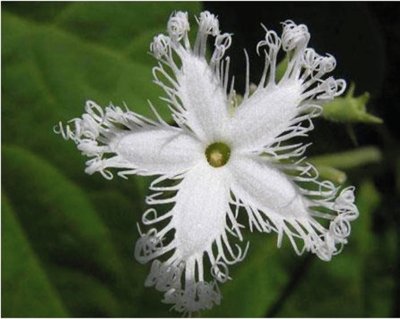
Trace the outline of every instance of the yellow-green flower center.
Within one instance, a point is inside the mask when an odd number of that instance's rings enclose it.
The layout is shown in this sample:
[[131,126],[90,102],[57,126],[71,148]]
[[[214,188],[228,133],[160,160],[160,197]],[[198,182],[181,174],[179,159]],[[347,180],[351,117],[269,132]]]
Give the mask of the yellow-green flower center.
[[207,148],[205,152],[206,157],[209,164],[214,167],[220,167],[226,164],[228,161],[230,157],[231,151],[228,145],[225,144],[221,142],[215,142],[217,143],[210,144]]

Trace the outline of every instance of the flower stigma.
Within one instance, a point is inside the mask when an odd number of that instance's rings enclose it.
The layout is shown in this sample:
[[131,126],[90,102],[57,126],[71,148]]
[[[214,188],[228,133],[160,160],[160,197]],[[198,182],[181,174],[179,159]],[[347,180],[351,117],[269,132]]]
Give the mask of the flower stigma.
[[223,166],[227,163],[230,157],[231,151],[228,145],[225,144],[221,142],[215,142],[217,143],[210,144],[206,149],[205,153],[208,163],[212,166],[216,168]]

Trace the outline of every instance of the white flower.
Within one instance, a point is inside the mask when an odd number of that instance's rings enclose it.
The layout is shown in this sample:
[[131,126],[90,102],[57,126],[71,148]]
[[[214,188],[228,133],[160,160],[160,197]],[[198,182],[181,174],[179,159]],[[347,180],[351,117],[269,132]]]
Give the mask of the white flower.
[[[228,82],[229,57],[223,58],[231,42],[231,34],[220,32],[218,18],[206,11],[198,17],[199,30],[193,48],[188,39],[189,24],[186,12],[176,12],[169,18],[167,35],[157,35],[149,48],[160,63],[153,68],[154,80],[165,92],[164,100],[170,109],[177,126],[168,125],[149,104],[158,120],[153,121],[126,109],[111,105],[104,110],[92,101],[88,101],[83,116],[72,120],[72,125],[64,127],[60,124],[57,130],[65,139],[72,139],[83,154],[91,158],[87,163],[86,173],[100,172],[107,179],[114,177],[109,168],[119,168],[118,175],[125,178],[129,174],[148,175],[160,175],[149,186],[154,193],[146,198],[147,205],[172,204],[168,212],[160,214],[152,207],[143,214],[142,223],[150,229],[141,233],[135,249],[135,256],[140,263],[153,262],[145,284],[165,293],[164,302],[173,304],[175,310],[188,313],[210,308],[221,300],[218,284],[230,279],[227,266],[242,260],[248,250],[231,241],[242,241],[242,225],[237,222],[238,214],[247,214],[249,230],[278,233],[278,247],[286,235],[298,255],[308,250],[327,262],[342,249],[350,233],[350,222],[359,216],[354,201],[354,186],[339,191],[330,181],[319,181],[316,169],[303,158],[307,145],[292,139],[305,136],[313,129],[312,118],[320,115],[322,103],[341,94],[345,88],[345,81],[324,76],[335,68],[335,60],[331,55],[321,56],[308,46],[310,35],[305,25],[297,25],[291,21],[284,22],[282,36],[265,28],[265,38],[257,45],[257,51],[265,58],[265,68],[259,84],[252,95],[249,91],[249,66],[247,62],[247,85],[241,105],[232,105],[234,98],[233,84]],[[279,81],[275,77],[278,51],[282,49],[290,58],[285,74]],[[206,58],[207,39],[215,36],[213,52],[208,62]]]

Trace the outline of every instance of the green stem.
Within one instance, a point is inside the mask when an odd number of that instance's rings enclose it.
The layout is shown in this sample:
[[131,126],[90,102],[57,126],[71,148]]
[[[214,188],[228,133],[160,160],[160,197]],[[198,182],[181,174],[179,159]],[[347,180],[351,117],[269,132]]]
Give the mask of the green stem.
[[347,151],[339,153],[316,156],[309,159],[310,162],[317,166],[322,166],[333,167],[337,169],[349,169],[372,163],[376,163],[382,160],[382,156],[381,151],[377,148],[372,146],[355,149],[351,151]]

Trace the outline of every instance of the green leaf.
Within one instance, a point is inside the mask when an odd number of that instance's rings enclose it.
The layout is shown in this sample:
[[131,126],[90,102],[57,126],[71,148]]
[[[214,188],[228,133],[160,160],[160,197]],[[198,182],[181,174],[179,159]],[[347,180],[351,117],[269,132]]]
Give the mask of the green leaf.
[[40,22],[42,23],[47,22],[45,23],[53,22],[57,17],[61,13],[65,10],[67,6],[71,6],[72,2],[56,2],[58,1],[50,2],[37,2],[33,3],[23,2],[14,2],[3,3],[2,9],[24,17],[24,18]]
[[2,315],[5,317],[64,317],[68,316],[56,291],[49,280],[40,262],[32,249],[24,232],[19,222],[6,197],[2,193],[2,201],[1,205],[2,209],[2,241],[1,245],[2,251]]
[[221,291],[223,298],[220,306],[214,308],[210,311],[205,311],[204,316],[209,317],[263,317],[267,311],[276,300],[288,279],[287,269],[283,265],[283,259],[284,249],[281,250],[276,247],[276,234],[245,234],[245,239],[250,241],[250,247],[247,255],[244,261],[235,266],[231,266],[232,273],[230,273],[232,280],[227,282],[220,286]]
[[357,205],[361,214],[354,227],[353,232],[357,239],[358,252],[364,256],[363,267],[363,284],[362,289],[365,293],[364,302],[365,308],[363,316],[378,317],[390,317],[392,314],[393,301],[392,297],[395,289],[395,274],[392,266],[396,263],[397,242],[396,244],[396,231],[395,227],[386,231],[383,235],[379,236],[373,232],[374,225],[372,213],[378,209],[382,201],[382,196],[372,182],[368,180],[362,183],[357,194]]
[[[93,2],[91,3],[77,3],[63,11],[57,20],[57,26],[70,32],[76,34],[83,39],[92,42],[100,43],[108,47],[119,51],[123,51],[133,43],[137,37],[141,37],[150,30],[155,30],[153,36],[161,32],[165,32],[168,19],[172,12],[177,11],[187,11],[191,20],[200,10],[200,2],[141,2],[133,3],[125,2],[105,3]],[[146,42],[141,48],[146,50],[139,55],[147,54],[150,42]],[[110,17],[113,17],[110,22]]]
[[[129,292],[130,297],[121,302],[127,302],[126,307],[129,307],[133,300],[139,301],[144,292],[144,282],[148,272],[148,269],[134,260],[133,254],[134,242],[139,236],[136,228],[136,224],[139,220],[144,210],[144,205],[141,199],[133,203],[130,199],[115,191],[101,191],[90,191],[89,198],[94,205],[98,214],[107,227],[111,235],[111,239],[114,245],[116,251],[121,258],[125,272],[125,281],[129,283],[136,283]],[[135,316],[142,316],[145,314],[151,316],[153,315],[152,310],[157,307],[160,302],[159,296],[157,296],[157,304],[154,303],[151,308],[146,308],[142,307],[135,309]],[[142,305],[141,301],[136,303]]]
[[354,96],[355,85],[352,83],[347,93],[344,97],[339,97],[328,103],[323,106],[323,117],[329,120],[337,122],[351,123],[355,123],[359,122],[371,124],[381,124],[383,123],[382,119],[368,113],[367,114],[366,106],[369,100],[370,96],[368,92],[365,93],[357,97]]
[[[103,291],[111,290],[106,294],[115,294],[133,289],[134,282],[129,283],[128,288],[124,282],[125,274],[121,262],[110,239],[110,234],[81,190],[68,180],[46,161],[20,148],[11,146],[2,148],[3,164],[3,185],[12,203],[15,203],[15,211],[30,240],[32,247],[45,268],[52,283],[59,291],[61,297],[73,315],[82,316],[82,311],[89,307],[95,314],[112,316],[122,313],[114,308],[109,308],[111,304],[100,304],[88,294],[79,304],[82,308],[72,303],[74,297],[73,292],[63,289],[64,273],[53,270],[62,267],[70,270],[79,269],[82,275],[89,276],[97,282],[97,286],[103,286]],[[88,287],[87,291],[99,291],[98,287]],[[127,296],[121,298],[130,298],[128,293]]]
[[108,285],[106,285],[90,274],[82,272],[80,269],[67,268],[63,266],[55,266],[51,265],[48,270],[50,274],[57,277],[57,287],[63,296],[65,304],[66,304],[75,317],[89,317],[96,316],[100,317],[109,316],[121,316],[119,315],[131,316],[134,310],[131,305],[131,311],[126,311],[130,308],[122,308],[123,304],[121,301],[121,296],[117,296]]
[[381,196],[378,192],[375,186],[371,181],[367,180],[362,183],[356,193],[356,203],[360,213],[359,217],[354,223],[352,235],[356,237],[359,248],[358,251],[363,254],[368,254],[369,250],[373,245],[374,238],[371,234],[372,228],[372,217],[373,213],[378,207],[381,201]]
[[119,193],[114,191],[96,191],[90,193],[89,197],[94,204],[98,213],[110,231],[114,245],[118,254],[122,257],[122,261],[126,270],[126,281],[136,283],[130,297],[126,302],[131,303],[135,300],[138,307],[132,316],[159,317],[176,316],[176,313],[168,311],[171,305],[162,304],[161,299],[163,298],[161,293],[152,287],[145,287],[144,283],[149,271],[151,264],[145,265],[140,264],[133,259],[133,251],[134,243],[138,236],[136,225],[144,209],[142,201],[137,202],[132,205],[131,201],[127,198]]

